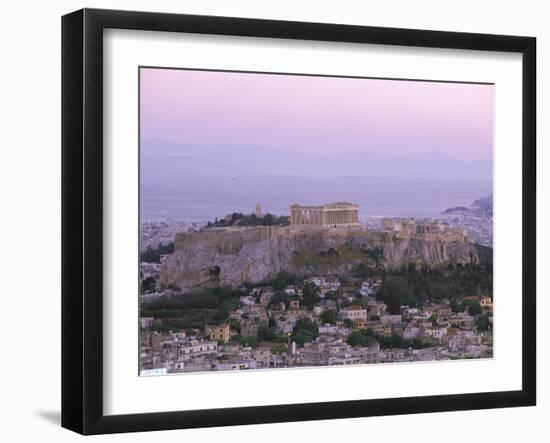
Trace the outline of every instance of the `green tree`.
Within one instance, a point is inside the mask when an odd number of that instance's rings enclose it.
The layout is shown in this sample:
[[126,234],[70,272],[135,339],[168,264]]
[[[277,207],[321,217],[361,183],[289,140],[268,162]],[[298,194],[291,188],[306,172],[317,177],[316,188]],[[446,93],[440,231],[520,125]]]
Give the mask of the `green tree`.
[[254,336],[245,336],[237,335],[232,337],[232,342],[234,342],[238,343],[242,346],[249,346],[253,348],[254,348],[258,347],[259,343],[258,337]]
[[395,348],[402,348],[407,346],[407,344],[402,335],[396,333],[392,333],[391,338],[392,347]]
[[339,279],[341,286],[349,286],[350,284],[350,280],[348,276],[344,275],[339,275]]
[[371,345],[373,340],[371,336],[367,335],[361,331],[357,330],[355,331],[354,331],[349,335],[347,339],[347,343],[351,346],[355,347],[358,346],[362,347],[369,346]]
[[141,285],[141,287],[142,293],[149,292],[154,290],[156,286],[156,280],[155,278],[150,276],[142,280]]
[[387,306],[390,314],[399,314],[401,305],[407,305],[405,304],[415,303],[413,295],[406,279],[402,277],[394,277],[390,278],[387,278],[385,283],[382,286],[376,297],[382,299]]
[[240,301],[238,298],[235,298],[224,301],[218,306],[216,316],[220,321],[225,321],[229,315],[230,312],[236,310],[240,305]]
[[431,344],[422,340],[418,338],[416,338],[412,340],[411,347],[414,349],[420,349],[424,348],[432,346],[431,345]]
[[319,297],[320,290],[315,284],[307,282],[303,287],[302,304],[306,306],[310,311],[314,306],[320,302],[320,295]]
[[462,312],[463,312],[463,307],[458,303],[456,299],[452,299],[450,303],[450,307],[453,313]]
[[380,348],[402,348],[409,347],[410,342],[404,340],[402,336],[396,333],[392,333],[391,336],[383,336],[379,337]]
[[488,316],[486,314],[479,317],[476,322],[476,326],[478,331],[486,331],[488,330],[490,325]]
[[306,342],[310,342],[316,339],[316,335],[309,331],[303,330],[298,330],[292,337],[293,341],[295,341],[299,346],[303,346]]
[[298,345],[303,346],[303,343],[313,341],[318,335],[318,329],[317,325],[308,318],[304,317],[297,320],[294,329],[293,328],[292,340],[296,342]]
[[369,251],[369,257],[374,260],[377,267],[379,266],[381,261],[383,258],[383,252],[382,248],[374,248]]
[[283,353],[287,352],[287,346],[280,344],[281,345],[276,345],[271,348],[271,353],[275,355],[279,355]]
[[343,297],[340,289],[336,291],[328,291],[325,295],[325,300],[329,300],[338,301]]
[[228,320],[228,324],[230,325],[230,328],[238,333],[242,332],[241,331],[241,326],[240,321],[234,318],[232,318]]
[[286,271],[280,271],[270,284],[277,290],[283,290],[288,285],[295,284],[299,281],[298,277],[294,274],[290,272]]
[[468,300],[467,302],[463,302],[463,304],[467,307],[469,315],[476,316],[482,313],[481,305],[480,305],[479,301],[475,300]]
[[150,244],[145,251],[141,252],[140,257],[140,262],[155,263],[160,263],[160,259],[162,255],[168,255],[174,253],[174,244],[175,243],[171,242],[165,245],[163,243],[159,243],[155,249]]
[[258,331],[257,336],[260,341],[272,341],[278,338],[278,335],[271,329],[264,325],[263,325],[258,328]]
[[321,313],[320,318],[322,324],[334,324],[336,321],[337,314],[335,310],[329,309],[330,310],[325,310]]
[[302,317],[297,320],[294,329],[294,331],[304,330],[310,332],[314,334],[318,334],[318,328],[316,324],[310,318],[306,317]]
[[354,272],[354,276],[357,278],[361,278],[364,279],[372,277],[376,275],[376,272],[369,264],[365,263],[360,263],[356,268]]
[[273,296],[270,301],[269,306],[278,305],[276,304],[284,303],[286,308],[288,308],[290,302],[290,298],[289,295],[282,291],[277,291]]

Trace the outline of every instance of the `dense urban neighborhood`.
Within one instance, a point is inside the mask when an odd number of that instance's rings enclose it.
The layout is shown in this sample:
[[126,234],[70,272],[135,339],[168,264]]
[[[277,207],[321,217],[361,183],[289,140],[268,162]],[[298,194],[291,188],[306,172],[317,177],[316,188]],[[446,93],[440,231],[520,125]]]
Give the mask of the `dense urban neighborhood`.
[[[438,220],[388,219],[358,219],[355,206],[346,202],[316,207],[292,206],[289,218],[262,214],[259,205],[251,215],[232,214],[224,219],[201,223],[156,222],[143,224],[141,228],[142,248],[140,266],[140,369],[142,375],[190,372],[444,360],[471,358],[491,358],[493,354],[492,213],[469,213],[467,209],[452,208]],[[281,241],[310,239],[312,232],[317,236],[329,235],[331,247],[312,251],[294,250],[290,270],[279,270],[254,279],[259,273],[243,273],[237,284],[228,284],[223,278],[224,260],[203,271],[207,278],[197,285],[186,287],[187,276],[170,280],[165,277],[190,249],[196,255],[196,238],[215,238],[216,256],[225,259],[248,253],[246,248]],[[422,249],[428,246],[442,251],[431,252],[426,257],[435,257],[431,263],[425,258],[396,265],[395,252],[390,252],[403,241]],[[466,244],[469,257],[459,259],[453,254],[455,243]],[[368,231],[369,248],[352,242],[363,238],[363,231]],[[345,237],[345,241],[333,241],[334,236]],[[237,247],[234,240],[246,236]],[[258,241],[250,239],[252,235],[260,236]],[[175,240],[182,231],[185,236]],[[391,260],[384,255],[395,254]]]

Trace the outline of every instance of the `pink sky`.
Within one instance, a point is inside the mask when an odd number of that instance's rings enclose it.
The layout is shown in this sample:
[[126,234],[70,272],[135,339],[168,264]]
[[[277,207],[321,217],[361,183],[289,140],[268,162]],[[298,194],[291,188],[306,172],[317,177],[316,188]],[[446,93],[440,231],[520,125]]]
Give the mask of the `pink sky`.
[[197,71],[141,68],[141,135],[143,139],[156,138],[177,142],[208,145],[219,144],[262,145],[278,149],[335,154],[340,151],[373,151],[403,155],[438,151],[459,159],[468,160],[490,159],[492,155],[494,86],[489,85],[280,75]]

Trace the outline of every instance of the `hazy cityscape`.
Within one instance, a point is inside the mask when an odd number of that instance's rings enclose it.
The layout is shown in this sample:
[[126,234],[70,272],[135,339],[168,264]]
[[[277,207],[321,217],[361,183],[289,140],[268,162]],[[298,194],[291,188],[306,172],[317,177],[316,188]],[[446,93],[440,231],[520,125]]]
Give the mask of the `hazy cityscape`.
[[[312,216],[312,224],[302,224],[306,220],[263,214],[260,205],[250,215],[232,214],[214,223],[152,222],[142,224],[141,299],[141,371],[143,375],[216,370],[231,370],[460,359],[465,358],[487,358],[492,356],[492,295],[491,278],[492,213],[489,207],[451,208],[439,219],[422,220],[391,218],[372,218],[361,224],[357,218],[344,218],[341,223],[326,224]],[[232,248],[200,239],[210,231],[221,238],[239,233],[260,233],[259,241],[250,243],[268,247],[275,237],[288,236],[293,237],[330,231],[345,238],[344,242],[316,252],[316,256],[294,254],[294,263],[300,270],[300,260],[310,260],[314,265],[309,272],[280,271],[273,277],[254,283],[244,280],[233,285],[220,284],[220,270],[212,265],[207,279],[199,283],[180,279],[178,283],[190,285],[183,288],[163,275],[173,272],[167,261],[182,248],[189,248],[181,234],[198,238],[202,244],[198,250],[213,247],[221,255],[238,255],[244,247],[234,238]],[[448,247],[455,242],[475,245],[476,260],[457,254],[449,261],[441,257],[423,257],[424,263],[386,269],[384,265],[384,247],[363,248],[359,239],[364,233],[366,242],[375,241],[370,235],[388,236],[381,245],[404,241],[437,242]],[[341,265],[343,257],[351,266],[344,272]],[[427,268],[429,259],[435,266]]]
[[145,68],[141,74],[140,215],[140,374],[144,376],[194,372],[493,358],[493,311],[492,86],[385,80],[260,75]]

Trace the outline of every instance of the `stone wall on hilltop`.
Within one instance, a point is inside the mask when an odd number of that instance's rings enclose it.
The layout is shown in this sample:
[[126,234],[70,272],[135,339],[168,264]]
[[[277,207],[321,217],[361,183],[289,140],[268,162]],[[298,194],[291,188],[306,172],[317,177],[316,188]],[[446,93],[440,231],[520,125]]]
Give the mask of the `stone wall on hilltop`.
[[177,234],[175,244],[175,251],[164,262],[161,269],[160,286],[166,288],[172,287],[185,289],[216,284],[238,286],[246,282],[254,284],[275,276],[280,271],[288,271],[303,275],[319,273],[334,274],[349,272],[360,262],[373,262],[369,252],[376,248],[382,251],[381,263],[388,269],[394,269],[411,264],[433,266],[448,263],[458,264],[475,263],[479,261],[476,247],[471,243],[451,235],[423,235],[405,236],[383,231],[368,231],[364,229],[332,228],[319,228],[297,229],[289,227],[255,227]]

